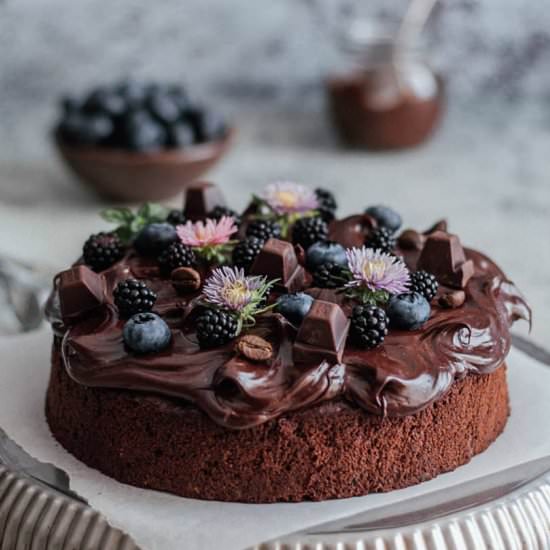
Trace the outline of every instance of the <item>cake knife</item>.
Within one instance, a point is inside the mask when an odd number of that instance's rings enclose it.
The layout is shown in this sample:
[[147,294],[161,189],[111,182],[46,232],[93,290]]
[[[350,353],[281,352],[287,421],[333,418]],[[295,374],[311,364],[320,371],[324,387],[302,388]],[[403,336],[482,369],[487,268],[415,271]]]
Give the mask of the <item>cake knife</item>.
[[10,438],[2,428],[0,428],[0,464],[17,473],[31,479],[32,481],[49,490],[66,496],[74,500],[84,504],[88,504],[86,500],[76,493],[70,487],[70,482],[68,474],[63,470],[49,463],[41,462],[29,454]]

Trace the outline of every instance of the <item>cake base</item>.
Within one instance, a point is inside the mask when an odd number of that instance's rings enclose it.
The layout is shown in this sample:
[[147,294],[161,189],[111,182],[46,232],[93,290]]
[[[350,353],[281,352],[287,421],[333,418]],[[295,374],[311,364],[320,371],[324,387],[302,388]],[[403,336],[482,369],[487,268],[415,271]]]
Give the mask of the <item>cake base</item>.
[[217,425],[193,405],[163,397],[122,390],[84,387],[73,381],[64,368],[58,349],[54,345],[51,377],[47,395],[46,416],[53,435],[66,449],[86,464],[124,483],[164,491],[191,498],[256,503],[335,499],[388,491],[419,483],[456,468],[487,448],[504,429],[509,412],[505,364],[489,375],[470,375],[454,384],[446,396],[417,414],[400,418],[383,418],[369,414],[343,401],[330,402],[285,415],[253,428],[242,430],[230,430]]

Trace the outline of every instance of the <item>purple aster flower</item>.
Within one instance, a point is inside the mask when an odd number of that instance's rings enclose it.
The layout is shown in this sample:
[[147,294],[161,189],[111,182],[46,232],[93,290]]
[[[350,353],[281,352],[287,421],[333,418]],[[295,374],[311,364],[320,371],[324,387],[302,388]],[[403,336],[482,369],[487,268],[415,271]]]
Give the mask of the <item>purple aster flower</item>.
[[354,248],[346,250],[348,266],[354,279],[346,286],[351,287],[362,287],[367,289],[372,292],[384,291],[391,294],[399,294],[407,291],[409,286],[409,270],[402,261],[391,255],[380,250],[375,250],[364,246],[361,248]]
[[211,276],[206,280],[203,288],[202,295],[205,301],[214,306],[237,312],[242,312],[248,306],[253,306],[258,304],[265,294],[266,280],[264,277],[256,276],[245,276],[244,270],[234,267],[229,267],[225,266],[213,270]]
[[288,181],[282,181],[269,184],[262,193],[261,197],[275,213],[279,215],[302,214],[317,209],[319,205],[317,197],[314,190],[300,184]]

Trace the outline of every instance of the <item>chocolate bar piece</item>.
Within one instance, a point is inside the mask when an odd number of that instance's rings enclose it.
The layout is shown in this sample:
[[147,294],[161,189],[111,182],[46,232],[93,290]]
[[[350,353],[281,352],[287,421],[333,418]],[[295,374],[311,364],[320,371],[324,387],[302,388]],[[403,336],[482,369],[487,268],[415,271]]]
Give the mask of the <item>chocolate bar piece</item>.
[[316,300],[320,300],[340,305],[344,302],[345,295],[336,289],[314,288],[307,289],[306,293],[313,297]]
[[253,263],[250,272],[253,275],[265,275],[269,280],[278,279],[278,281],[274,288],[280,292],[295,292],[303,289],[305,281],[305,269],[299,264],[295,249],[291,243],[277,239],[272,238],[267,241]]
[[448,231],[448,223],[446,219],[441,219],[436,222],[425,231],[424,230],[423,235],[430,235],[437,231],[449,232]]
[[218,206],[225,206],[226,202],[224,197],[218,186],[210,182],[198,182],[187,188],[185,196],[185,200],[184,213],[187,218],[193,221],[204,219],[211,210]]
[[69,322],[76,319],[82,314],[98,307],[106,302],[105,287],[105,282],[103,276],[96,273],[84,265],[79,265],[59,273],[56,277],[56,283],[59,295],[61,315],[64,322]]
[[441,231],[436,231],[428,236],[419,258],[417,268],[434,274],[440,283],[450,287],[461,289],[465,287],[469,280],[474,275],[474,266],[472,260],[466,260],[465,253],[458,236]]
[[349,321],[340,305],[320,300],[315,300],[299,329],[293,349],[293,357],[296,363],[327,360],[337,363],[341,363],[349,328]]

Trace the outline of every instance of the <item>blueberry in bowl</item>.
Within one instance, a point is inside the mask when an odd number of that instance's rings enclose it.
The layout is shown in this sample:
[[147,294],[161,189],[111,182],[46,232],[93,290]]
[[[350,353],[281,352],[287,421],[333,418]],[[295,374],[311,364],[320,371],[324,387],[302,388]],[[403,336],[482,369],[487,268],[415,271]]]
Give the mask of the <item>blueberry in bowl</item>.
[[54,140],[60,155],[77,177],[101,195],[110,199],[132,201],[160,200],[176,195],[188,184],[202,175],[222,157],[230,144],[234,131],[216,111],[191,101],[184,86],[127,81],[93,89],[81,97],[64,97],[61,102],[61,113],[54,130]]

